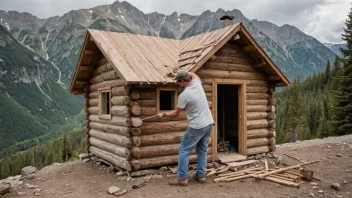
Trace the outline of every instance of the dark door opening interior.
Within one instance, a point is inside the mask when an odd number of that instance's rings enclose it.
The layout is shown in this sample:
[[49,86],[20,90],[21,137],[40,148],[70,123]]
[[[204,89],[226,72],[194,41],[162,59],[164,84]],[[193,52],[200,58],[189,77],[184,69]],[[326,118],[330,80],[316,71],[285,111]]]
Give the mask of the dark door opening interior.
[[218,93],[217,100],[217,114],[218,121],[217,119],[218,141],[218,151],[227,151],[234,152],[238,153],[239,149],[238,134],[239,123],[238,120],[239,111],[238,106],[239,102],[238,97],[239,85],[219,84],[217,86]]

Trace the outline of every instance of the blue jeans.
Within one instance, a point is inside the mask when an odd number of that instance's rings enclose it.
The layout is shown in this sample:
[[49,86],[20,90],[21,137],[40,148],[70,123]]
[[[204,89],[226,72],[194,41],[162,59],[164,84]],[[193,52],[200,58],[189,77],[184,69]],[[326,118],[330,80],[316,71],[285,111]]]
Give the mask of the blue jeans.
[[206,175],[207,153],[208,145],[211,135],[213,127],[213,124],[207,126],[200,129],[195,129],[188,127],[182,139],[179,150],[178,171],[178,179],[184,179],[188,178],[188,172],[189,158],[190,154],[194,147],[196,147],[197,157],[197,175],[200,177],[205,177]]

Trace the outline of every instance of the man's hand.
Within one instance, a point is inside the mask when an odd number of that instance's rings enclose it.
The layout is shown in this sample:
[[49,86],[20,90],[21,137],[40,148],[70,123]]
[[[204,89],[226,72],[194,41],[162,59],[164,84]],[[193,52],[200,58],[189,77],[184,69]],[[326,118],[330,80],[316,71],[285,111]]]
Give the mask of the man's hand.
[[158,116],[160,119],[164,117],[165,117],[165,113],[159,113]]

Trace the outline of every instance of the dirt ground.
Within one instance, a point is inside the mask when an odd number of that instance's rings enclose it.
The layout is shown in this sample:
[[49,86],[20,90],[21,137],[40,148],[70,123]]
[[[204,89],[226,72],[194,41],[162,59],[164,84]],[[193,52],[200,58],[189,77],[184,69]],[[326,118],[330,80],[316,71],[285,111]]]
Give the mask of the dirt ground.
[[[83,164],[79,161],[62,164],[55,164],[45,168],[36,173],[34,179],[23,182],[33,185],[37,185],[42,191],[40,197],[48,197],[52,198],[57,197],[115,197],[106,193],[109,186],[116,186],[122,189],[124,188],[128,190],[127,194],[121,196],[126,198],[149,197],[177,197],[181,198],[186,197],[196,198],[201,197],[207,198],[214,197],[224,198],[229,197],[254,198],[259,197],[281,198],[290,197],[312,197],[308,193],[313,193],[315,197],[352,197],[352,135],[306,141],[289,144],[279,145],[275,154],[282,156],[283,162],[292,165],[300,163],[283,155],[288,154],[305,161],[321,160],[320,162],[309,166],[314,172],[314,176],[321,178],[323,181],[316,180],[309,182],[301,181],[300,189],[281,185],[267,181],[257,181],[253,178],[244,179],[239,181],[214,183],[211,178],[207,178],[206,184],[198,184],[190,178],[188,187],[180,187],[168,186],[167,181],[176,177],[168,177],[164,174],[164,178],[158,179],[151,179],[144,187],[137,189],[132,189],[132,185],[138,180],[133,178],[129,183],[125,180],[119,180],[119,176],[109,173],[101,167],[94,167],[91,161]],[[11,190],[13,191],[5,197],[33,197],[34,189],[19,188]],[[335,191],[329,186],[336,182],[342,184],[342,191]],[[17,195],[18,192],[24,192],[28,195]],[[315,188],[311,182],[317,183]],[[190,176],[194,173],[190,171]]]

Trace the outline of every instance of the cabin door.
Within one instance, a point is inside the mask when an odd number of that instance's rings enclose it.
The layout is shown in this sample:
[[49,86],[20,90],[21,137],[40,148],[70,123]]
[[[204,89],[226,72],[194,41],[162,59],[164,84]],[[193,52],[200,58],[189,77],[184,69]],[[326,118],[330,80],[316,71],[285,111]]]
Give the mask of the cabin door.
[[213,88],[215,88],[213,96],[213,113],[215,124],[213,138],[213,154],[215,150],[215,158],[218,152],[233,153],[237,153],[242,155],[246,155],[246,129],[245,124],[246,120],[245,113],[245,100],[246,102],[245,93],[245,88],[246,90],[245,82],[233,80],[228,80],[221,79],[213,81]]

